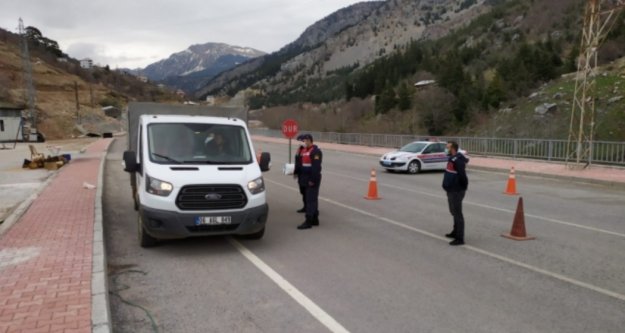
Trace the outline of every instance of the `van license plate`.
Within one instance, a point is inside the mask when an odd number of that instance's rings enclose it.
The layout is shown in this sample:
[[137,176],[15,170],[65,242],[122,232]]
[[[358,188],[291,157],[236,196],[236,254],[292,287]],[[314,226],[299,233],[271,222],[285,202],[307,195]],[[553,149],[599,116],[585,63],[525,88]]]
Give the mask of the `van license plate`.
[[216,225],[227,224],[231,224],[232,222],[231,216],[205,216],[203,217],[196,217],[195,221],[195,225]]

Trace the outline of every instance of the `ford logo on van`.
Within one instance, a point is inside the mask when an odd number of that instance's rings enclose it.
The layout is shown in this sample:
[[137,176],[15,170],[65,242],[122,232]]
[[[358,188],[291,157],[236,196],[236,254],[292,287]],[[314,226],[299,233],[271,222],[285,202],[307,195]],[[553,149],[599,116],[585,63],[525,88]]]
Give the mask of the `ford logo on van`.
[[205,197],[206,200],[213,201],[221,199],[223,197],[220,194],[216,193],[208,193],[210,194],[206,194]]

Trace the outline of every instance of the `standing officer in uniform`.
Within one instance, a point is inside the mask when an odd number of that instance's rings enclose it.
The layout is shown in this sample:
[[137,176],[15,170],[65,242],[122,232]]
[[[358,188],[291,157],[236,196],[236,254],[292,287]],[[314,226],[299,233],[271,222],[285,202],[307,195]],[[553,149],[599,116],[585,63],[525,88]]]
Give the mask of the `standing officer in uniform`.
[[455,239],[448,244],[455,246],[464,244],[464,219],[462,211],[462,202],[465,196],[466,191],[468,187],[468,178],[465,170],[467,161],[466,157],[458,151],[458,144],[450,140],[447,144],[448,163],[444,175],[442,186],[447,193],[449,209],[454,221],[452,232],[444,236]]
[[[306,185],[301,184],[305,184],[302,179],[302,154],[305,148],[303,144],[299,146],[296,152],[295,158],[294,171],[293,175],[298,181],[299,189],[302,196],[303,206],[301,209],[297,210],[298,213],[306,213]],[[297,141],[304,141],[302,134],[297,137]]]
[[300,187],[305,187],[305,198],[306,218],[304,222],[296,228],[301,230],[310,228],[319,225],[318,214],[319,216],[318,205],[318,198],[321,179],[322,152],[317,146],[313,144],[313,137],[309,134],[304,134],[299,137],[304,143],[304,147],[301,151],[301,168],[296,170],[299,176],[298,181]]

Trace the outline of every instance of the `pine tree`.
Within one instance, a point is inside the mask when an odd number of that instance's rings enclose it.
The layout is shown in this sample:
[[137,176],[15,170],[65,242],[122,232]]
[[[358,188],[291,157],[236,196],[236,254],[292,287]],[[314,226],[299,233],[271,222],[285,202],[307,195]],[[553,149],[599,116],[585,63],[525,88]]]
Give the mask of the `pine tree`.
[[390,84],[386,87],[381,94],[376,97],[376,102],[375,109],[377,114],[382,113],[382,114],[386,113],[393,108],[397,104],[397,100],[395,94],[395,92]]
[[401,82],[398,92],[398,99],[397,103],[400,110],[403,111],[410,109],[412,103],[411,102],[411,92],[408,88],[405,82]]

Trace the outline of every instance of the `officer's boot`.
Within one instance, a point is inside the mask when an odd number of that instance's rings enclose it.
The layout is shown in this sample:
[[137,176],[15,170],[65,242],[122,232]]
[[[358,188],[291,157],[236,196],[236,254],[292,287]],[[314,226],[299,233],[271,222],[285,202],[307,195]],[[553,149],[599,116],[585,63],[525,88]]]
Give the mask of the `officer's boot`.
[[306,220],[296,228],[300,230],[307,229],[313,228],[312,227],[312,218],[306,216]]
[[318,214],[315,214],[311,220],[311,225],[314,226],[319,226],[319,223]]
[[303,206],[301,209],[297,210],[297,213],[305,213],[306,211],[306,206]]

